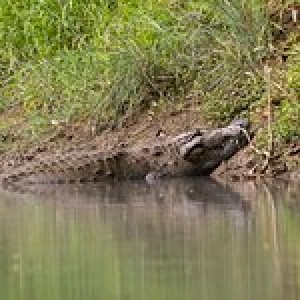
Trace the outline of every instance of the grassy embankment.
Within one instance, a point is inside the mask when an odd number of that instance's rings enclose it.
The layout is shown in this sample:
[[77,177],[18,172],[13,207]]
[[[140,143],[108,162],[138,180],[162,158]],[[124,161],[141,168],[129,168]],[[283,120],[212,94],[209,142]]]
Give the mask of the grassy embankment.
[[[222,124],[238,116],[249,116],[251,121],[262,125],[258,147],[266,148],[267,126],[265,121],[268,93],[271,92],[273,116],[272,127],[274,142],[277,146],[299,138],[300,83],[300,45],[292,41],[287,63],[281,63],[274,59],[275,47],[284,48],[281,43],[273,43],[272,32],[279,29],[269,19],[265,2],[261,0],[204,0],[174,1],[170,0],[94,1],[64,1],[0,0],[0,13],[2,17],[0,32],[0,139],[1,149],[7,149],[12,141],[38,140],[43,133],[55,130],[57,122],[70,123],[79,122],[97,124],[116,122],[121,118],[143,110],[153,113],[166,109],[179,109],[192,103],[192,107],[212,122]],[[284,41],[295,39],[295,31],[284,37]],[[266,77],[266,67],[271,61],[270,80]]]

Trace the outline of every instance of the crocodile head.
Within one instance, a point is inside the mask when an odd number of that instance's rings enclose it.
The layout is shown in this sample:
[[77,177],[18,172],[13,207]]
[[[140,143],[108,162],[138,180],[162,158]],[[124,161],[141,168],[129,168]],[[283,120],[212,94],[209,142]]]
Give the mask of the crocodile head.
[[209,174],[221,164],[225,160],[227,160],[231,157],[247,144],[248,140],[247,133],[250,125],[248,121],[244,119],[237,119],[232,122],[226,127],[213,130],[206,130],[193,135],[186,143],[180,145],[180,152],[185,160],[194,164],[201,166],[201,174]]

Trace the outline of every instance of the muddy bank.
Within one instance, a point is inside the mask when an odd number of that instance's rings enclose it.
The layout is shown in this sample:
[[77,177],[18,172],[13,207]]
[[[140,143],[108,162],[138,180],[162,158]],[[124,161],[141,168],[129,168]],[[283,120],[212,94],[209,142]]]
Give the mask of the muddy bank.
[[150,182],[165,177],[169,178],[176,177],[208,176],[224,161],[231,157],[247,144],[247,130],[250,123],[244,119],[239,119],[232,122],[227,126],[219,128],[209,129],[194,128],[193,130],[183,132],[175,136],[169,136],[161,133],[157,134],[154,142],[131,146],[119,145],[111,150],[103,151],[87,149],[65,153],[54,154],[50,157],[45,157],[13,167],[11,171],[1,175],[0,179],[3,185],[37,183],[73,183],[99,181],[106,179],[145,179]]
[[8,150],[2,152],[0,156],[0,174],[6,173],[13,168],[28,162],[33,162],[39,159],[50,157],[64,153],[69,153],[75,151],[111,151],[123,147],[129,147],[153,144],[165,136],[173,136],[182,132],[191,130],[195,128],[206,128],[210,126],[204,124],[200,117],[198,112],[187,111],[164,113],[157,116],[152,116],[146,113],[134,117],[121,120],[117,125],[113,124],[101,124],[97,126],[93,124],[84,123],[66,124],[58,124],[56,128],[50,134],[42,136],[37,142],[31,143],[21,140],[16,140],[12,143],[9,143],[6,148]]
[[[31,166],[38,165],[42,161],[49,161],[64,170],[63,162],[56,161],[61,157],[72,157],[74,153],[84,153],[88,154],[101,152],[114,153],[122,149],[143,148],[160,143],[169,137],[176,136],[184,132],[190,132],[196,128],[200,129],[211,128],[211,124],[205,124],[201,118],[198,112],[190,110],[183,111],[181,110],[161,114],[154,117],[146,113],[137,117],[123,120],[118,125],[102,126],[102,128],[96,128],[89,124],[77,124],[73,125],[59,124],[56,131],[49,136],[45,137],[38,143],[30,145],[22,145],[13,151],[9,151],[1,155],[0,160],[1,164],[0,173],[1,177],[11,174],[15,170],[19,170],[24,166]],[[251,147],[247,146],[232,157],[225,161],[213,172],[212,176],[225,178],[228,180],[251,180],[263,177],[279,177],[288,180],[300,180],[299,163],[299,152],[300,148],[299,144],[294,144],[287,148],[289,152],[284,155],[278,156],[270,162],[270,168],[261,169],[264,163],[263,158],[259,157],[252,151]],[[32,174],[21,171],[25,177]],[[167,160],[164,164],[169,164]]]
[[217,178],[224,178],[235,181],[241,181],[267,179],[280,179],[286,181],[293,181],[300,182],[300,143],[292,143],[285,146],[284,150],[276,154],[267,161],[265,157],[254,152],[252,148],[248,145],[234,156],[224,163],[214,172],[213,176]]

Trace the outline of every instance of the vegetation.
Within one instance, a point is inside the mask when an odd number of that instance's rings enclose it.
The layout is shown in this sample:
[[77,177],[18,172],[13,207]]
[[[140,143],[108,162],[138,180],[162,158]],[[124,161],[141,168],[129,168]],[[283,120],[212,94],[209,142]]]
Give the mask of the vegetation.
[[275,131],[282,139],[289,140],[295,138],[299,138],[300,136],[300,86],[300,45],[297,45],[297,47],[294,47],[294,54],[290,56],[290,59],[288,67],[288,75],[287,73],[288,80],[288,84],[290,95],[284,99],[278,109],[275,124]]
[[[67,122],[84,121],[103,122],[118,121],[120,117],[150,108],[152,104],[162,103],[173,108],[176,103],[194,101],[211,121],[222,124],[239,115],[250,115],[259,107],[264,107],[266,84],[263,70],[266,62],[273,52],[272,35],[273,26],[268,14],[266,0],[203,0],[175,1],[169,0],[153,1],[149,0],[113,1],[100,0],[94,1],[64,1],[0,0],[0,10],[2,18],[0,33],[0,112],[5,113],[11,111],[18,112],[18,120],[0,122],[1,134],[10,130],[19,120],[24,125],[19,135],[32,137],[50,129],[54,122]],[[276,110],[276,119],[273,130],[285,141],[299,135],[298,117],[299,109],[299,54],[297,50],[288,66],[288,86],[283,85],[285,98]],[[274,77],[274,87],[279,85]]]

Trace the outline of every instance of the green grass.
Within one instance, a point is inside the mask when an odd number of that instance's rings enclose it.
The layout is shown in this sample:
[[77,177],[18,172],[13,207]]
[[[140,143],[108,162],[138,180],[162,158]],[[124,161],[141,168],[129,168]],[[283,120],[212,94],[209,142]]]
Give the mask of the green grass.
[[285,141],[289,141],[300,138],[300,44],[293,46],[292,52],[289,59],[287,75],[288,81],[289,92],[290,92],[289,96],[284,99],[280,105],[276,113],[276,118],[274,126],[274,131],[278,138]]
[[238,115],[248,115],[251,105],[264,97],[265,87],[263,76],[263,59],[270,51],[270,32],[271,28],[266,12],[265,1],[259,0],[204,0],[174,1],[170,0],[152,1],[148,0],[114,1],[99,0],[90,2],[85,0],[67,1],[0,0],[0,12],[3,17],[0,26],[0,66],[2,71],[0,78],[0,113],[17,106],[28,124],[29,132],[36,134],[43,132],[51,126],[52,120],[71,122],[79,120],[92,120],[96,122],[118,121],[120,117],[149,108],[153,102],[164,103],[171,106],[178,102],[186,102],[191,94],[197,95],[196,101],[207,119],[219,124],[226,123]]
[[[37,115],[47,118],[55,118],[69,120],[76,118],[94,117],[107,119],[116,118],[138,105],[158,97],[173,97],[184,84],[183,66],[176,62],[178,50],[184,47],[184,42],[189,32],[189,24],[181,24],[182,14],[188,12],[189,8],[178,8],[164,1],[154,4],[150,1],[132,1],[128,3],[120,1],[114,6],[105,1],[99,1],[86,6],[86,1],[68,2],[62,7],[58,3],[51,5],[52,1],[45,1],[39,5],[30,1],[20,1],[1,5],[5,18],[2,24],[4,33],[1,38],[3,78],[0,109],[4,110],[8,106],[16,103],[22,107],[30,119]],[[190,9],[194,9],[196,4],[191,2]]]

